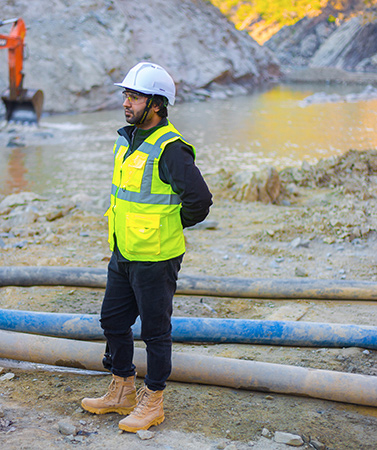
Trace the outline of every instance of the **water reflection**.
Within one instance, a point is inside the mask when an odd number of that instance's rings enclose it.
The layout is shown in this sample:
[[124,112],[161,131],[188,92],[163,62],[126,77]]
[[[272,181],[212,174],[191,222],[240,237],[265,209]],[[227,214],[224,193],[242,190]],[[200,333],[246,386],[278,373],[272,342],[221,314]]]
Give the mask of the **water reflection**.
[[[170,109],[170,119],[189,141],[197,147],[197,163],[204,173],[214,172],[222,168],[230,171],[249,170],[258,170],[262,164],[271,164],[280,169],[289,166],[300,166],[303,160],[313,163],[324,157],[341,154],[352,148],[358,150],[377,148],[377,135],[375,129],[377,110],[377,100],[363,101],[356,103],[335,103],[313,104],[304,107],[300,106],[301,100],[317,92],[344,94],[362,92],[364,86],[283,85],[249,95],[221,100],[213,100],[202,103],[189,103],[177,105]],[[15,190],[29,189],[39,194],[57,193],[69,196],[82,191],[97,197],[108,191],[111,178],[113,160],[112,149],[117,129],[125,123],[120,98],[118,110],[87,114],[54,116],[42,119],[38,133],[25,132],[26,148],[9,150],[0,132],[0,193],[5,194]]]
[[29,184],[25,176],[27,170],[25,166],[25,149],[15,148],[11,151],[8,161],[7,168],[5,174],[5,185],[3,190],[6,195],[8,194],[20,192],[26,190],[28,190]]
[[[377,100],[366,101],[355,103],[331,103],[310,105],[304,108],[299,106],[300,101],[307,96],[311,95],[313,91],[300,86],[280,86],[263,93],[230,100],[211,102],[211,110],[205,107],[198,115],[198,121],[192,118],[198,111],[198,106],[190,106],[192,114],[185,118],[180,110],[177,122],[181,122],[182,128],[195,129],[191,139],[196,142],[205,150],[198,155],[208,168],[218,168],[220,159],[224,168],[237,169],[241,164],[246,168],[252,169],[259,167],[261,163],[272,163],[279,168],[299,164],[304,160],[313,163],[321,158],[340,154],[351,148],[359,150],[377,147],[377,138],[373,123],[376,119],[377,107]],[[338,86],[337,90],[345,94],[351,89],[355,91],[361,87],[344,87]],[[333,92],[334,87],[320,86],[321,90]]]

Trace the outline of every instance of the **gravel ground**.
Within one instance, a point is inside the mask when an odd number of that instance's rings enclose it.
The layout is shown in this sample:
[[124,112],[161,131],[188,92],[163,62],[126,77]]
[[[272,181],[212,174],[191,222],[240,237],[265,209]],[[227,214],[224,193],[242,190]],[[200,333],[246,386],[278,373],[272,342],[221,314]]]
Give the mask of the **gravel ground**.
[[[166,421],[145,436],[118,432],[119,415],[94,416],[80,409],[80,399],[88,395],[103,395],[110,381],[107,374],[67,369],[48,368],[39,364],[23,364],[2,359],[0,405],[0,446],[10,449],[61,449],[84,446],[89,448],[242,449],[277,449],[290,447],[276,442],[279,431],[299,435],[303,441],[301,448],[360,449],[377,449],[377,414],[375,408],[296,396],[169,381],[165,397]],[[182,274],[243,278],[351,280],[377,281],[376,186],[374,168],[375,152],[366,152],[355,162],[355,154],[309,167],[281,172],[282,192],[279,204],[236,202],[228,178],[213,177],[208,180],[216,196],[209,219],[201,226],[185,231],[187,249]],[[43,201],[23,192],[23,204],[13,207],[8,195],[0,204],[0,265],[97,267],[105,269],[110,255],[106,240],[106,224],[101,214],[84,210],[77,201],[68,198],[48,198]],[[180,295],[175,298],[174,316],[259,319],[376,325],[377,307],[373,301],[341,301],[304,299],[251,299]],[[324,348],[231,344],[176,344],[175,351],[265,362],[377,376],[377,351],[360,348]],[[98,314],[103,293],[101,289],[62,287],[7,287],[0,288],[1,307],[7,309]],[[342,170],[354,157],[351,170]]]

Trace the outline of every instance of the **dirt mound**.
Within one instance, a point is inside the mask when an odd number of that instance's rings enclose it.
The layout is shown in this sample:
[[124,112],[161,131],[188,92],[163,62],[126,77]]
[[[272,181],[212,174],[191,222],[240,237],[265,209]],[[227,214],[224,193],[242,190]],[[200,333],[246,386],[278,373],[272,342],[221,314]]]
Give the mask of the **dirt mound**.
[[337,157],[321,160],[314,166],[304,163],[301,169],[293,168],[284,169],[279,174],[283,184],[295,183],[299,186],[308,187],[339,187],[346,194],[348,193],[361,194],[363,199],[373,198],[377,198],[377,150],[368,150],[364,151],[350,150],[342,155]]
[[321,160],[315,166],[303,161],[302,168],[290,167],[278,172],[274,167],[268,166],[262,167],[258,173],[247,171],[232,173],[222,170],[208,177],[211,187],[218,197],[239,201],[247,201],[251,202],[260,201],[265,204],[272,203],[288,206],[290,202],[299,195],[297,187],[318,188],[337,188],[345,194],[354,193],[364,200],[377,197],[377,150],[368,150],[362,151],[350,150],[343,155]]

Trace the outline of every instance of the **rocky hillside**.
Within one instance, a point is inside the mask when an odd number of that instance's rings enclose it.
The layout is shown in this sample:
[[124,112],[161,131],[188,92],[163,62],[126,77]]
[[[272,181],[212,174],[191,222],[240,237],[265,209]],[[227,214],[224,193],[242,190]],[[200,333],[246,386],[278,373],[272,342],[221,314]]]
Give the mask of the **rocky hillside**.
[[360,14],[352,14],[347,17],[343,16],[336,18],[327,10],[315,18],[305,17],[292,26],[284,27],[264,44],[272,50],[283,65],[297,67],[309,66],[314,68],[323,67],[331,67],[347,71],[377,73],[377,21],[371,16],[370,18]]
[[[114,88],[113,83],[121,80],[129,68],[140,60],[151,60],[167,68],[176,82],[179,99],[208,96],[236,87],[241,92],[277,78],[279,74],[279,64],[269,49],[261,47],[247,33],[238,31],[211,3],[203,0],[140,0],[131,4],[126,0],[107,0],[99,3],[88,0],[49,0],[47,9],[44,0],[4,0],[1,11],[2,19],[21,17],[25,20],[28,30],[26,38],[28,58],[24,66],[24,87],[42,89],[45,94],[45,112],[59,112],[93,110],[120,106],[119,90]],[[7,50],[0,51],[0,91],[8,87]],[[8,34],[10,25],[0,28],[1,33]]]
[[377,73],[377,0],[307,0],[293,1],[289,0],[269,1],[265,0],[255,1],[220,0],[211,0],[235,25],[237,29],[246,30],[258,43],[272,49],[282,64],[291,68],[309,67],[316,68],[326,67],[345,71]]

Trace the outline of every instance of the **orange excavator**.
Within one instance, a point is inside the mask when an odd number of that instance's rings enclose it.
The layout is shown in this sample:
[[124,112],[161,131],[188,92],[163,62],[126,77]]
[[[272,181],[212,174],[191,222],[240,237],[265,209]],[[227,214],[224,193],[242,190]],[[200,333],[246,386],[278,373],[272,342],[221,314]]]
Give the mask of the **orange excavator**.
[[22,73],[24,54],[24,40],[26,32],[26,27],[24,21],[20,18],[0,21],[0,26],[6,25],[12,23],[12,27],[9,35],[0,34],[0,48],[8,48],[9,82],[9,88],[5,90],[1,97],[6,109],[6,121],[28,123],[38,123],[42,112],[43,102],[43,94],[42,90],[23,89],[23,82],[24,74]]

